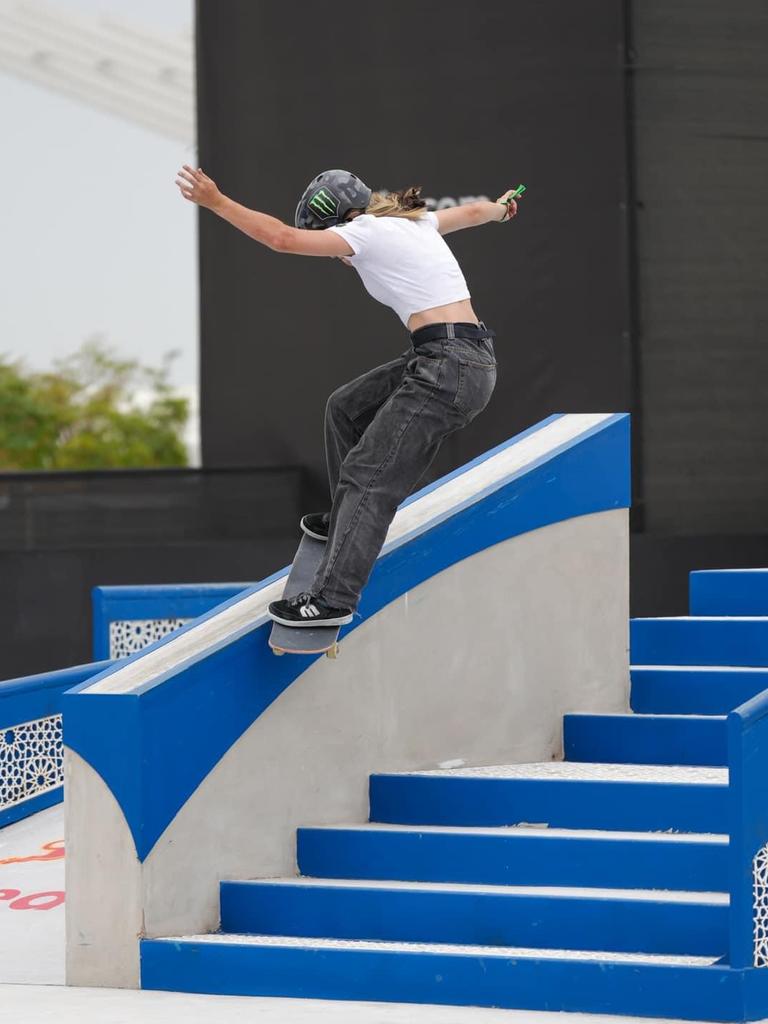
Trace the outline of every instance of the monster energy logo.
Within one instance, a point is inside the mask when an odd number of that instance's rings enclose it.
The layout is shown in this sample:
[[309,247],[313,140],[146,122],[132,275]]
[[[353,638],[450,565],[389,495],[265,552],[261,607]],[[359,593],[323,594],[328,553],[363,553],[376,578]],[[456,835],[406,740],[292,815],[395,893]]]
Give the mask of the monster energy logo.
[[323,187],[312,196],[308,202],[308,206],[320,216],[325,218],[335,215],[338,209],[338,202],[333,194],[329,192]]

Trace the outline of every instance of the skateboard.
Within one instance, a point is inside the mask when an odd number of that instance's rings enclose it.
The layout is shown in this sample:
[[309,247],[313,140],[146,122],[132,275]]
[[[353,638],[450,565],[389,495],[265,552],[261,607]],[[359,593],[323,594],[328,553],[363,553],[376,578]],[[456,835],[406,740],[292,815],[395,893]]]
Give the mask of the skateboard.
[[[312,654],[325,653],[328,658],[338,657],[338,644],[339,626],[298,627],[288,627],[274,621],[268,643],[275,655],[292,654]],[[283,594],[284,598],[293,596],[307,590],[312,582],[325,551],[326,544],[304,534],[297,551]]]

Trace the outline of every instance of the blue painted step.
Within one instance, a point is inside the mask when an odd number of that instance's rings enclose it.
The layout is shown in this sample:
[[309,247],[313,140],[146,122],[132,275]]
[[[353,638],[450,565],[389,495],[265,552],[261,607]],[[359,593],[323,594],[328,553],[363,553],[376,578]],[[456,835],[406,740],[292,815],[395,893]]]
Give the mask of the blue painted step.
[[720,897],[688,894],[685,900],[649,890],[636,890],[630,898],[613,890],[570,890],[568,895],[516,891],[508,887],[440,886],[428,883],[352,882],[344,880],[283,879],[279,880],[221,882],[221,932],[328,938],[570,949],[719,956],[727,947],[728,905]]
[[712,570],[692,572],[689,579],[690,611],[692,615],[707,616],[768,616],[768,569]]
[[522,777],[518,774],[530,766],[514,766],[515,775],[430,774],[374,775],[370,781],[370,817],[373,822],[422,825],[500,826],[524,823],[543,823],[560,828],[727,833],[727,772],[721,769],[683,768],[671,769],[639,767],[625,771],[613,766],[609,770],[616,781],[602,781],[599,769],[581,765],[552,765],[554,777]]
[[699,665],[768,667],[768,618],[710,618],[684,617],[680,618],[661,618],[633,619],[630,624],[631,661],[633,665]]
[[727,763],[726,719],[722,717],[668,716],[623,714],[604,715],[590,714],[569,714],[564,717],[564,751],[567,760],[582,762],[650,764],[665,765],[704,765],[721,766]]
[[141,944],[142,988],[190,992],[419,1003],[652,1016],[694,1020],[742,1021],[745,1007],[743,972],[682,961],[661,962],[611,959],[567,959],[550,955],[546,958],[502,949],[496,951],[466,947],[417,947],[364,943],[336,946],[308,940],[299,944],[267,945],[252,937],[200,936],[196,938],[144,940]]
[[724,715],[768,688],[768,669],[719,667],[661,666],[633,666],[631,670],[631,707],[636,713],[663,714]]
[[609,888],[685,889],[699,891],[723,891],[727,889],[727,837],[702,837],[655,836],[645,833],[615,836],[610,833],[554,833],[550,830],[448,830],[368,825],[363,827],[307,828],[298,829],[297,858],[301,875],[330,878],[366,879],[472,883],[526,886],[587,886]]

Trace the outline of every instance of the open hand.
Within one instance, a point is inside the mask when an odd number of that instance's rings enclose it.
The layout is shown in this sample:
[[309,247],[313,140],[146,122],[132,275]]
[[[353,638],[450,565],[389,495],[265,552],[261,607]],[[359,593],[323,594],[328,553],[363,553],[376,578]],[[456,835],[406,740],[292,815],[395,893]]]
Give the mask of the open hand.
[[184,198],[201,206],[212,209],[223,198],[215,182],[204,173],[201,168],[196,169],[184,164],[175,182]]

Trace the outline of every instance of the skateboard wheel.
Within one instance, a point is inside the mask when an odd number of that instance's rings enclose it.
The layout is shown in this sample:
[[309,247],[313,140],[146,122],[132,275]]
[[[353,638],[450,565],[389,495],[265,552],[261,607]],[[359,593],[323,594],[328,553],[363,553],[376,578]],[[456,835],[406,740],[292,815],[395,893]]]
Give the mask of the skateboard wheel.
[[328,658],[335,659],[338,657],[339,649],[338,644],[334,644],[333,646],[326,651],[326,655]]
[[284,651],[273,648],[273,654],[276,656],[282,656],[286,653]]

